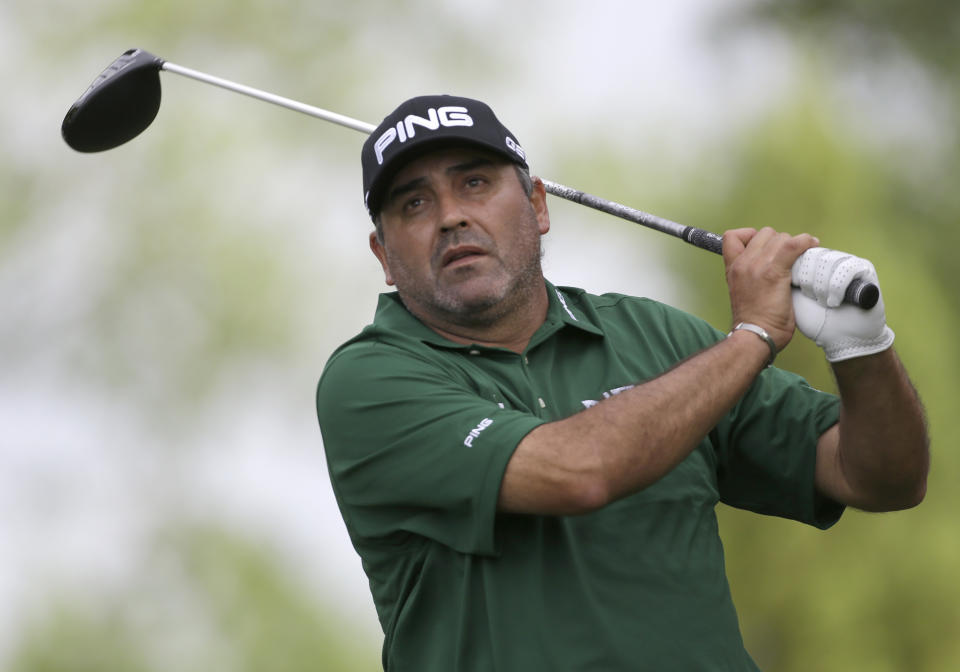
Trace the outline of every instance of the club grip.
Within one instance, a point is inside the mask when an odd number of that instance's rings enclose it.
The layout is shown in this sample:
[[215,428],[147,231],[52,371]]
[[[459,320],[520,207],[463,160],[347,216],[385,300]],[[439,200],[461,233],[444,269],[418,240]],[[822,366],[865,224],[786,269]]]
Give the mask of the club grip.
[[[868,310],[874,307],[879,299],[879,289],[876,284],[858,279],[854,279],[847,287],[844,298],[845,303],[856,305],[863,309]],[[692,245],[722,255],[722,237],[715,233],[695,227],[687,226],[683,230],[680,237]]]
[[877,304],[880,294],[878,286],[873,283],[864,281],[860,279],[854,279],[848,286],[845,292],[844,302],[858,306],[863,309],[869,310]]
[[682,232],[681,237],[687,242],[695,246],[718,254],[722,254],[722,237],[715,233],[706,230],[691,226],[687,226]]

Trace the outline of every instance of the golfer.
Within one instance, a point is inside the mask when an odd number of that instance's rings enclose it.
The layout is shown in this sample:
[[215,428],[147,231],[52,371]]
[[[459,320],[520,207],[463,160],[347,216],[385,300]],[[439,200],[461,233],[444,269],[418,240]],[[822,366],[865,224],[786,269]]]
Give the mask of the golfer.
[[[757,670],[742,641],[727,579],[714,509],[718,502],[827,529],[848,506],[875,512],[913,507],[923,499],[929,458],[924,412],[893,347],[882,299],[870,311],[840,303],[851,278],[879,282],[871,263],[820,246],[812,236],[740,228],[723,234],[723,254],[733,318],[727,334],[695,317],[649,299],[554,286],[541,273],[541,238],[551,227],[543,183],[531,175],[519,140],[479,100],[426,95],[403,102],[371,135],[361,151],[366,207],[376,227],[368,242],[394,292],[381,295],[372,324],[332,354],[319,381],[317,407],[333,488],[353,544],[361,557],[385,637],[381,661],[388,672]],[[815,390],[799,377],[770,365],[798,330],[816,341],[833,367],[840,397]]]

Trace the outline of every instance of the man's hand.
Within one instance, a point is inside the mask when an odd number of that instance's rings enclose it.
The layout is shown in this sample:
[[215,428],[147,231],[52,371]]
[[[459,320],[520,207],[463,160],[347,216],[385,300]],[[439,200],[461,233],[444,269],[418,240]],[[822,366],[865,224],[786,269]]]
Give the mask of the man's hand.
[[827,361],[836,362],[876,353],[888,349],[894,341],[894,333],[886,324],[882,293],[876,305],[868,311],[856,306],[842,304],[844,293],[851,280],[859,279],[878,284],[876,271],[871,263],[864,259],[826,248],[817,247],[808,250],[795,262],[792,269],[793,305],[797,328],[824,350]]
[[792,236],[766,227],[758,231],[748,228],[727,231],[723,237],[723,253],[734,324],[742,321],[759,325],[766,330],[780,351],[790,342],[796,325],[791,297],[791,269],[800,255],[819,244],[817,239],[807,234]]

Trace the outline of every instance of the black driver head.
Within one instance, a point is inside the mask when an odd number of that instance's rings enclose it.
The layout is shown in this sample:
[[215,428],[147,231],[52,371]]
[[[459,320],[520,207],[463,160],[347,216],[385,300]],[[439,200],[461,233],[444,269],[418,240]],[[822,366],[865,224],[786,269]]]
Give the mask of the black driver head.
[[125,52],[99,75],[85,92],[68,110],[61,127],[62,137],[72,149],[82,152],[99,152],[116,147],[134,138],[149,126],[155,118],[160,107],[161,91],[159,72],[164,60],[140,49],[132,49]]

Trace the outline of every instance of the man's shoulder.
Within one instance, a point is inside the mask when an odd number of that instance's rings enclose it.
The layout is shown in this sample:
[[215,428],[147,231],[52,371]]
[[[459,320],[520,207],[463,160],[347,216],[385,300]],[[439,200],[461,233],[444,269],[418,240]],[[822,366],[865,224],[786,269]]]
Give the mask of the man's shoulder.
[[418,352],[425,357],[429,350],[421,340],[400,330],[383,326],[375,322],[366,326],[356,335],[337,347],[327,360],[324,369],[324,373],[336,366],[390,368],[390,363],[403,353],[416,357]]
[[574,304],[586,312],[595,314],[608,319],[615,319],[619,316],[629,317],[664,318],[683,320],[690,320],[699,321],[699,318],[668,304],[652,298],[615,292],[607,292],[600,294],[592,293],[584,289],[570,286],[557,286],[558,290]]
[[596,327],[615,343],[628,347],[641,339],[661,350],[670,351],[676,350],[679,356],[686,356],[707,347],[722,338],[723,334],[703,319],[681,309],[655,299],[614,292],[596,294],[574,287],[561,286],[556,289],[564,295],[575,312],[579,312]]
[[348,353],[352,355],[362,356],[377,352],[388,352],[392,349],[399,348],[414,349],[422,345],[423,338],[430,335],[421,324],[404,307],[396,292],[380,295],[372,323],[368,324],[358,333],[337,347],[328,360],[328,364]]
[[381,295],[373,322],[367,325],[357,334],[337,347],[326,361],[319,382],[319,387],[352,387],[373,384],[389,378],[401,378],[418,377],[449,368],[449,363],[443,353],[457,346],[444,340],[421,323],[407,311],[395,293]]

